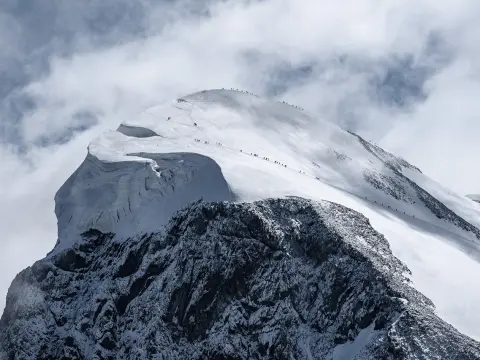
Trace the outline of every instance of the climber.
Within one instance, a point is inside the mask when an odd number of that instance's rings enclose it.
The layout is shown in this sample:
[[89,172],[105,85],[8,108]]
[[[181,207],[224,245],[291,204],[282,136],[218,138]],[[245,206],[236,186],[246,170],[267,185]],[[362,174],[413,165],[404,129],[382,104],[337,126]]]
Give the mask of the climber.
[[[197,124],[198,123],[194,122],[194,126],[197,126]],[[170,119],[170,118],[169,117],[169,119]]]

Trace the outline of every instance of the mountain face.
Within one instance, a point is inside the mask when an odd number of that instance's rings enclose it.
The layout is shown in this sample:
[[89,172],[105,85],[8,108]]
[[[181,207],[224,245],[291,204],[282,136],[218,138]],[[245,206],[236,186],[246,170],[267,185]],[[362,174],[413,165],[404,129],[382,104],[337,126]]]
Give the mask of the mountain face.
[[392,255],[387,240],[372,228],[367,218],[338,204],[290,198],[247,203],[196,203],[179,212],[171,219],[163,233],[143,234],[123,242],[116,242],[111,234],[92,229],[82,235],[85,241],[38,262],[18,275],[8,293],[6,309],[0,323],[4,359],[341,359],[480,359],[480,345],[457,331],[437,316],[432,303],[409,284],[407,267]]
[[20,273],[12,283],[0,325],[0,359],[454,359],[480,359],[480,333],[480,292],[475,285],[480,268],[480,204],[453,193],[427,177],[421,170],[357,135],[322,120],[293,105],[260,98],[252,93],[224,89],[199,92],[150,109],[90,143],[86,159],[55,195],[55,211],[58,221],[58,239],[55,248],[42,260]]

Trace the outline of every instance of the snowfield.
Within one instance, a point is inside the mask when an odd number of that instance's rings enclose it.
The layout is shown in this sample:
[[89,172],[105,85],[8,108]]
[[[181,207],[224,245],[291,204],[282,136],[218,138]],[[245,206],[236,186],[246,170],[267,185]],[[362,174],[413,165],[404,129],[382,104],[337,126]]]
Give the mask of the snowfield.
[[[117,131],[108,131],[90,144],[88,156],[80,167],[59,190],[55,198],[59,238],[51,257],[74,242],[82,241],[80,234],[91,228],[114,233],[117,241],[141,232],[160,231],[176,211],[191,202],[201,198],[205,201],[252,201],[275,197],[297,196],[315,200],[323,199],[341,204],[365,215],[375,229],[386,237],[394,254],[409,267],[414,286],[434,302],[438,315],[464,333],[480,340],[480,289],[478,281],[480,270],[480,204],[453,193],[422,174],[419,169],[329,122],[321,120],[294,106],[261,98],[246,92],[219,89],[199,92],[165,104],[147,109],[137,117],[122,124]],[[346,347],[338,350],[338,354],[346,354],[353,350]],[[369,337],[368,328],[361,337]]]

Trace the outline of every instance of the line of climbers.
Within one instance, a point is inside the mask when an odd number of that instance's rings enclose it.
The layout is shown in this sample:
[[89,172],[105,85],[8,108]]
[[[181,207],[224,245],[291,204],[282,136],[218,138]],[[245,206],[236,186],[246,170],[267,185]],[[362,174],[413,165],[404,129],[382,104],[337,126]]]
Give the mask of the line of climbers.
[[289,103],[285,101],[282,101],[280,102],[286,105],[288,105],[301,110],[304,111],[304,109],[298,106],[291,104],[289,104]]
[[[380,205],[383,207],[384,207],[386,206],[382,203],[378,203]],[[371,202],[371,200],[368,200],[368,197],[365,197],[365,199]],[[390,210],[390,207],[393,211],[393,208],[392,208],[388,205],[387,206]],[[404,210],[403,213],[403,214],[408,215]],[[397,208],[395,208],[395,211],[399,212]],[[374,203],[377,204],[377,200],[376,202],[374,199]],[[415,218],[415,217],[412,213],[412,217]],[[415,200],[413,203],[415,204]]]
[[284,167],[286,167],[288,166],[277,161],[274,161],[274,163]]
[[[255,94],[248,91],[234,88],[230,88],[231,91],[236,91],[245,93],[256,96],[258,97],[259,96]],[[304,108],[291,104],[285,101],[281,101],[281,103],[288,105],[301,110],[304,111]],[[222,90],[225,90],[225,88],[222,88]],[[279,100],[278,102],[280,102]]]
[[[229,89],[232,91],[236,91],[245,93],[256,96],[259,97],[253,93],[249,92],[245,90],[238,89],[232,88]],[[222,88],[222,90],[225,90],[225,88]]]

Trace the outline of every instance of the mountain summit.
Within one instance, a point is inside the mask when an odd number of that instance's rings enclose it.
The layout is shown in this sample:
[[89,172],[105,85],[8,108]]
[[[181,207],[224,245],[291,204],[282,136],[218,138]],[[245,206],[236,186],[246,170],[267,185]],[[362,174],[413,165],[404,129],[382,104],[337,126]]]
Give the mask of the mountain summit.
[[480,293],[475,285],[480,259],[480,205],[450,191],[424,175],[420,169],[355,135],[285,102],[268,101],[248,92],[221,89],[202,91],[150,109],[94,140],[89,146],[87,158],[58,191],[55,198],[59,240],[51,254],[17,276],[8,292],[6,308],[0,322],[0,343],[7,359],[66,358],[248,359],[252,358],[373,359],[399,358],[418,359],[480,359],[479,344],[462,333],[480,340]]

